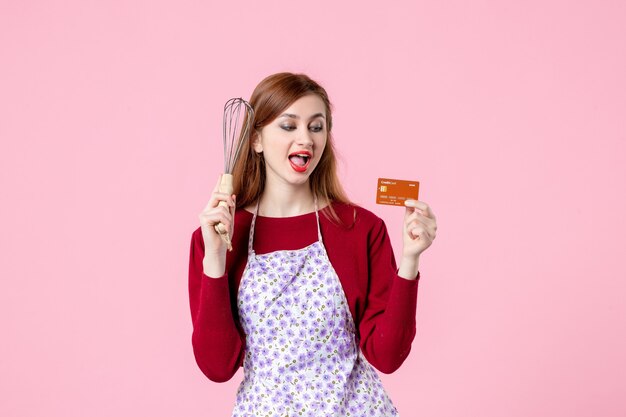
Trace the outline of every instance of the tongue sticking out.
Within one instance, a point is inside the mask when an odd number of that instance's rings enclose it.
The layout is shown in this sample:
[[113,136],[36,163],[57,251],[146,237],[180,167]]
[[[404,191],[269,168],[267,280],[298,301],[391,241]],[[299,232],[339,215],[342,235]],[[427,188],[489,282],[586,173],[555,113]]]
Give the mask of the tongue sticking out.
[[295,165],[301,167],[305,166],[308,161],[308,159],[309,158],[296,155],[289,157],[290,161]]

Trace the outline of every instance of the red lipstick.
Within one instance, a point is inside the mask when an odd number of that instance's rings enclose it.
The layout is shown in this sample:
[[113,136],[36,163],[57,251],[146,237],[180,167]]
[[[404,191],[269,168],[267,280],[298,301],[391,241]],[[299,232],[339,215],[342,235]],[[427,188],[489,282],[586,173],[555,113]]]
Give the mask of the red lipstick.
[[312,158],[311,152],[303,150],[304,151],[298,151],[294,152],[289,155],[289,160],[292,168],[297,172],[302,173],[306,171],[309,165]]

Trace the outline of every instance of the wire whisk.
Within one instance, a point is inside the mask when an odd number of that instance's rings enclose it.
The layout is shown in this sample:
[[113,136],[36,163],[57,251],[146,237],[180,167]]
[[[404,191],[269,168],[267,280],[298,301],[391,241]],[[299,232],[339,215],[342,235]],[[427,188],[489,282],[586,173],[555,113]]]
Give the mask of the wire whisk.
[[[224,105],[223,126],[224,166],[224,173],[221,178],[219,189],[220,193],[233,194],[233,178],[232,174],[235,163],[238,159],[244,143],[252,126],[254,115],[254,111],[250,104],[245,100],[241,98],[232,98]],[[228,250],[232,250],[232,246],[230,234],[224,224],[219,223],[215,225],[215,229],[220,235],[228,247]],[[227,203],[222,201],[219,205],[227,207]]]

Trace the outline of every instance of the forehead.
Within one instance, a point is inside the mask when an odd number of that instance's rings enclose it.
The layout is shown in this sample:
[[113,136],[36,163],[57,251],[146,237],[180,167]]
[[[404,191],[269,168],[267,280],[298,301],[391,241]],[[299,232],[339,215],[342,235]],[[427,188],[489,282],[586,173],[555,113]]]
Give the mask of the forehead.
[[281,115],[286,113],[300,117],[306,118],[319,113],[326,116],[326,108],[324,102],[318,95],[314,94],[310,94],[300,98],[293,103],[286,109],[281,114]]

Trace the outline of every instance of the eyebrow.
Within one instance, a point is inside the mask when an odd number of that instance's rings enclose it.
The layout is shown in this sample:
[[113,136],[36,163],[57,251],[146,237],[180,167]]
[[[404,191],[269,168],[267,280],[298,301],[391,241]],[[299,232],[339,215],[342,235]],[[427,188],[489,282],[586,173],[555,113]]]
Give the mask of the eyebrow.
[[[294,119],[298,119],[301,118],[297,115],[288,113],[285,113],[278,117],[286,117]],[[310,117],[310,120],[320,117],[325,118],[324,114],[322,113],[316,113]]]

